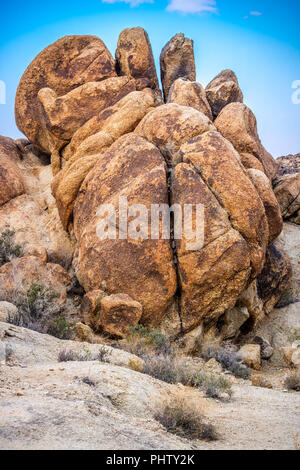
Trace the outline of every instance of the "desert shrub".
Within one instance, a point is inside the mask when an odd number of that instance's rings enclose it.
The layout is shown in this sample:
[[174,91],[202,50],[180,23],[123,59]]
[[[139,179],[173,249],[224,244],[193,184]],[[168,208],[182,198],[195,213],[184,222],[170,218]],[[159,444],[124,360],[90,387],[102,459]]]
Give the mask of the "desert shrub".
[[144,364],[143,370],[142,372],[155,378],[171,384],[180,383],[184,385],[199,388],[205,392],[206,396],[214,398],[223,398],[225,394],[229,399],[232,395],[231,384],[229,380],[222,376],[192,369],[187,365],[186,361],[175,356],[164,355],[147,355],[142,357]]
[[167,354],[171,354],[172,350],[171,346],[168,342],[165,335],[158,330],[151,330],[146,327],[142,325],[138,324],[133,328],[129,328],[125,340],[126,340],[122,347],[133,354],[140,356],[144,354],[148,351],[154,350],[159,353]]
[[132,360],[131,358],[128,364],[128,367],[133,370],[137,372],[143,372],[143,366],[141,362],[137,358],[133,358]]
[[112,353],[113,352],[106,347],[105,346],[101,346],[98,353],[97,358],[100,362],[109,362],[109,358],[111,355]]
[[30,287],[26,292],[18,291],[14,294],[14,299],[12,299],[18,310],[18,314],[8,316],[8,322],[15,325],[31,329],[38,332],[52,335],[61,339],[69,339],[72,333],[73,324],[69,323],[63,310],[63,306],[57,301],[58,294],[54,291],[41,284],[36,283],[32,283]]
[[204,423],[202,414],[200,412],[195,402],[187,399],[182,394],[178,394],[175,398],[171,398],[167,400],[160,405],[154,415],[154,418],[169,432],[189,439],[216,440],[217,438],[217,434],[213,425]]
[[83,361],[81,362],[91,361],[95,361],[108,362],[108,358],[111,353],[108,349],[103,346],[98,352],[93,354],[88,349],[84,348],[77,352],[70,349],[62,349],[59,353],[58,358],[58,362]]
[[300,373],[293,373],[286,378],[285,381],[284,386],[285,384],[286,389],[295,391],[300,392]]
[[214,398],[222,398],[225,394],[229,399],[232,395],[231,382],[223,376],[205,372],[199,371],[191,375],[189,379],[189,385],[195,387],[202,389],[205,393],[207,397]]
[[58,357],[58,362],[66,362],[75,361],[75,352],[72,350],[64,349],[60,351]]
[[20,257],[23,255],[21,246],[15,244],[14,239],[15,232],[6,227],[4,230],[0,229],[1,234],[0,237],[0,267],[16,258]]
[[240,378],[247,379],[251,376],[250,372],[246,365],[242,363],[242,359],[240,355],[232,349],[228,347],[227,348],[222,348],[217,349],[213,348],[208,348],[201,356],[206,360],[214,358],[221,364],[223,368],[232,372],[235,376]]

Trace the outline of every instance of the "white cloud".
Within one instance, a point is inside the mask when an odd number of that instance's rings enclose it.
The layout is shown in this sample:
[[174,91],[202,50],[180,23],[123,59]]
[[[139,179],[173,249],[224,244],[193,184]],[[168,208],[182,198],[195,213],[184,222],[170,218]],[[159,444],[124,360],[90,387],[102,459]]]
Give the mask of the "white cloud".
[[206,12],[217,13],[216,2],[215,0],[169,0],[169,4],[167,7],[167,11],[173,12],[174,11],[178,11],[184,13],[197,13]]
[[258,11],[252,11],[251,10],[250,15],[255,16],[261,16],[264,14],[262,12]]
[[154,0],[102,0],[102,3],[106,3],[111,4],[122,2],[122,3],[126,3],[130,5],[130,7],[135,7],[141,5],[139,4],[148,3],[153,3]]

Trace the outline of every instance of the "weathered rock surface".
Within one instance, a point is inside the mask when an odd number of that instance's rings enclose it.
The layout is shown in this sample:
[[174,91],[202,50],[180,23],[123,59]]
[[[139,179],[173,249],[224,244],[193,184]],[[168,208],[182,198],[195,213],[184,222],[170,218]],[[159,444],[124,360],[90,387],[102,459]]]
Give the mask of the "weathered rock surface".
[[163,48],[160,57],[161,77],[165,100],[167,101],[170,89],[174,81],[179,78],[185,78],[191,81],[196,81],[196,75],[193,42],[191,39],[185,38],[184,34],[180,33],[175,35]]
[[177,241],[178,268],[181,288],[181,316],[183,329],[187,331],[197,326],[202,322],[210,322],[217,319],[226,309],[233,307],[241,291],[245,288],[251,271],[250,267],[249,250],[247,244],[236,230],[232,229],[226,213],[219,204],[215,197],[209,190],[200,176],[192,166],[183,163],[176,166],[172,183],[172,203],[183,205],[188,203],[204,205],[205,222],[204,245],[189,251],[186,245],[187,239],[189,234],[183,233],[183,239]]
[[201,84],[195,81],[191,81],[187,79],[179,78],[173,83],[170,89],[168,97],[167,103],[176,103],[183,106],[188,106],[193,108],[201,112],[207,116],[211,120],[213,119],[212,112],[209,104],[206,97],[205,91]]
[[235,102],[243,103],[243,95],[240,89],[238,81],[236,75],[233,71],[229,70],[224,70],[219,74],[207,85],[206,89],[206,93],[207,99],[210,105],[214,118],[218,116],[223,108],[229,104]]
[[16,122],[21,132],[25,134],[28,139],[43,151],[50,153],[56,148],[62,146],[64,141],[60,139],[54,139],[41,124],[38,101],[38,92],[43,88],[50,88],[59,96],[64,95],[79,86],[92,81],[97,81],[116,76],[115,65],[113,58],[102,41],[94,36],[65,36],[43,50],[29,65],[22,77],[17,91],[15,108],[16,112]]
[[[238,155],[230,143],[223,138],[218,132],[208,132],[192,140],[181,147],[181,154],[184,162],[191,163],[201,175],[206,184],[210,187],[219,202],[230,215],[231,226],[238,231],[247,243],[250,251],[250,256],[252,268],[252,276],[255,278],[262,269],[265,257],[265,252],[269,237],[268,228],[264,207],[253,185],[244,172],[239,159]],[[238,193],[240,197],[240,203],[236,205],[236,196]],[[226,173],[226,179],[223,178]]]
[[17,307],[13,304],[9,302],[4,301],[0,301],[0,322],[7,322],[10,318],[11,317],[15,316],[18,312],[18,311]]
[[260,370],[261,366],[261,362],[260,345],[254,344],[246,344],[239,350],[239,354],[242,358],[244,363],[248,366],[256,370]]
[[19,258],[9,263],[7,263],[0,268],[0,299],[12,302],[15,297],[20,292],[26,293],[33,283],[40,284],[50,289],[58,295],[57,300],[63,302],[66,300],[67,289],[71,286],[71,280],[68,274],[63,267],[57,264],[47,263],[40,258],[31,256]]
[[281,157],[277,159],[279,166],[277,173],[273,181],[275,195],[279,203],[283,218],[300,225],[300,154],[295,155],[290,155],[285,157]]
[[278,240],[284,251],[288,254],[292,267],[292,277],[290,286],[282,300],[283,303],[288,304],[292,302],[300,301],[300,227],[292,223],[285,222],[283,226],[283,230]]
[[171,103],[159,107],[149,112],[136,128],[135,132],[157,146],[170,165],[175,165],[181,161],[180,149],[181,145],[193,137],[198,136],[206,131],[215,129],[209,119],[202,113],[190,107],[179,105],[175,103]]
[[137,27],[135,28],[129,28],[122,31],[119,37],[116,53],[117,68],[120,75],[144,81],[144,88],[147,87],[158,89],[158,80],[151,46],[147,32],[142,27]]
[[25,191],[24,185],[21,173],[17,165],[12,160],[8,158],[6,154],[0,151],[0,207],[4,205],[7,202],[24,193]]
[[139,322],[142,316],[143,309],[141,304],[135,301],[129,296],[126,294],[115,294],[113,295],[103,297],[100,302],[101,306],[100,313],[99,324],[103,331],[117,337],[125,337],[128,333],[130,328],[134,328]]
[[227,139],[231,142],[238,152],[251,154],[259,160],[263,166],[265,172],[271,181],[277,172],[278,164],[268,152],[266,151],[261,142],[258,135],[256,118],[250,109],[245,105],[241,103],[232,103],[224,107],[223,109],[215,121],[215,125],[218,131]]
[[121,136],[134,130],[136,126],[154,104],[154,99],[152,94],[145,91],[131,93],[122,99],[115,105],[104,110],[83,125],[74,135],[69,145],[63,155],[68,160],[64,167],[52,182],[52,191],[55,197],[61,220],[65,229],[67,229],[73,210],[76,197],[84,179],[96,164],[104,152],[109,148],[111,144]]
[[65,141],[69,141],[73,135],[85,122],[104,109],[114,104],[129,93],[136,90],[135,80],[131,80],[127,77],[113,77],[99,82],[89,82],[79,86],[63,96],[58,96],[56,92],[50,88],[42,88],[38,93],[38,101],[40,102],[42,119],[44,120],[44,125],[51,135]]
[[89,325],[96,331],[100,328],[100,318],[101,302],[102,298],[106,296],[105,292],[101,290],[94,290],[85,294],[82,300],[81,307],[81,313],[83,321],[88,325]]
[[259,170],[250,168],[252,169],[247,169],[247,173],[255,187],[264,206],[268,222],[269,232],[269,243],[272,243],[280,234],[282,230],[283,226],[283,222],[279,205],[272,189],[272,186],[269,180],[265,174]]
[[266,262],[262,271],[257,279],[258,294],[264,305],[264,310],[267,314],[271,313],[273,309],[279,301],[284,293],[288,288],[290,284],[292,276],[292,269],[290,261],[288,257],[276,241],[268,246],[266,258]]
[[[171,301],[176,289],[176,278],[171,247],[169,240],[139,239],[138,233],[135,239],[127,236],[127,226],[124,233],[121,228],[121,239],[100,239],[96,232],[100,219],[97,215],[97,209],[102,204],[113,204],[119,215],[119,196],[127,196],[128,205],[135,203],[144,204],[149,211],[151,204],[168,204],[168,198],[165,163],[159,151],[152,145],[136,134],[127,134],[113,144],[89,174],[79,192],[74,211],[74,227],[79,249],[77,277],[87,292],[96,289],[101,289],[110,294],[125,293],[143,305],[143,322],[158,325]],[[150,237],[148,225],[145,234]]]

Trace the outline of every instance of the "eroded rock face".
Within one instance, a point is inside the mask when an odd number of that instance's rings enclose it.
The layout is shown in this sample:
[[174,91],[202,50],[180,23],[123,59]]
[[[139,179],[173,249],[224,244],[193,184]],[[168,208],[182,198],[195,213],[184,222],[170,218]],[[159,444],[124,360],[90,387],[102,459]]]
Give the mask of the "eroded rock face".
[[122,31],[119,37],[116,53],[117,67],[120,74],[132,78],[139,79],[144,84],[144,88],[147,87],[159,89],[158,80],[151,46],[147,32],[143,29],[139,27],[134,28],[129,28]]
[[3,206],[7,202],[16,197],[22,195],[25,191],[24,185],[21,173],[17,165],[4,154],[0,152],[0,206]]
[[234,102],[243,102],[243,95],[240,89],[238,81],[236,75],[233,71],[229,70],[224,70],[219,74],[207,85],[206,89],[206,93],[207,99],[211,107],[214,118],[218,116],[223,108],[227,105]]
[[198,136],[208,130],[215,129],[209,119],[202,113],[190,107],[179,105],[175,103],[171,103],[159,107],[147,114],[134,131],[158,147],[161,152],[167,160],[169,164],[174,166],[182,160],[180,153],[180,148],[183,143],[195,136]]
[[124,337],[128,334],[130,326],[133,329],[138,323],[141,318],[143,309],[141,304],[126,294],[116,294],[114,295],[106,296],[101,301],[101,306],[99,322],[101,327],[105,332],[118,337]]
[[215,121],[215,125],[218,130],[224,137],[230,141],[238,152],[251,154],[260,161],[267,176],[268,176],[271,181],[277,172],[278,165],[271,155],[266,151],[261,142],[258,135],[256,118],[250,109],[245,105],[241,103],[232,103],[225,106]]
[[292,276],[292,269],[290,260],[279,244],[275,242],[269,245],[267,252],[266,262],[263,270],[260,274],[257,279],[258,293],[264,304],[264,310],[266,313],[270,313],[276,305],[284,293],[288,288],[290,284]]
[[273,182],[274,188],[274,192],[280,206],[283,218],[300,225],[300,154],[295,155],[291,155],[277,159],[279,166],[278,170]]
[[57,264],[47,263],[39,258],[32,256],[19,258],[9,263],[7,263],[0,268],[0,296],[1,300],[7,300],[12,301],[18,292],[26,293],[33,283],[40,284],[54,291],[58,296],[57,301],[65,303],[66,298],[67,288],[71,286],[71,280],[64,268]]
[[176,103],[183,106],[188,106],[193,108],[201,112],[207,116],[211,121],[213,118],[212,112],[206,97],[205,91],[201,84],[197,82],[188,80],[189,79],[178,78],[173,84],[170,89],[167,102],[170,103]]
[[196,76],[194,55],[193,42],[191,39],[185,38],[184,34],[180,33],[175,35],[163,48],[160,56],[161,78],[163,86],[164,96],[166,101],[168,97],[170,89],[174,81],[179,78],[185,78],[191,81],[196,81]]
[[[196,343],[199,337],[234,337],[244,328],[249,331],[260,322],[286,286],[289,275],[288,264],[283,255],[277,256],[272,244],[282,230],[282,217],[270,183],[278,166],[259,141],[254,114],[242,103],[244,99],[233,71],[223,71],[205,89],[196,81],[193,42],[182,34],[174,36],[163,49],[161,56],[161,73],[166,105],[162,102],[149,38],[143,28],[129,28],[120,33],[116,54],[117,66],[101,40],[91,36],[72,36],[63,38],[47,48],[30,64],[19,85],[16,101],[16,119],[19,127],[31,141],[0,139],[0,170],[2,154],[12,171],[0,190],[0,206],[2,193],[11,193],[0,208],[0,228],[8,225],[15,233],[15,241],[23,246],[25,257],[17,262],[20,270],[36,272],[41,270],[44,281],[53,262],[73,269],[85,293],[81,309],[83,324],[78,327],[82,334],[89,328],[123,338],[128,327],[140,322],[174,336],[185,333]],[[158,234],[153,238],[149,216],[154,205],[169,209],[172,204],[184,212],[185,205],[201,207],[203,233],[194,245],[190,238],[198,219],[192,217],[192,228],[183,227],[182,238],[176,237],[176,225],[171,217],[169,236],[163,236],[163,223],[158,224]],[[100,211],[106,203],[106,211],[116,208],[116,219],[111,214],[109,236],[105,235],[106,215]],[[22,193],[15,188],[12,168],[21,173]],[[128,228],[123,222],[125,199],[129,208],[134,204],[140,205],[127,213]],[[261,286],[269,282],[270,289],[261,298]],[[216,331],[226,316],[226,331]],[[148,214],[145,220],[140,217],[145,209]],[[48,157],[41,150],[51,155],[51,165]]]
[[16,111],[16,122],[18,127],[26,136],[29,140],[42,150],[49,153],[64,142],[59,139],[55,139],[42,127],[37,99],[39,91],[43,88],[49,87],[59,96],[64,95],[82,84],[93,81],[97,81],[116,76],[115,65],[113,58],[102,41],[94,36],[65,36],[43,50],[31,63],[26,70],[21,80],[17,91],[15,107]]
[[77,277],[86,290],[102,289],[109,294],[126,293],[143,305],[143,322],[157,326],[162,319],[164,313],[170,304],[176,290],[176,278],[171,247],[169,240],[109,239],[101,240],[97,235],[96,230],[100,219],[97,215],[97,209],[102,204],[112,204],[118,209],[120,196],[127,196],[128,206],[134,203],[143,204],[150,210],[150,204],[168,204],[168,197],[165,162],[158,149],[136,134],[129,134],[122,137],[104,154],[85,180],[77,199],[74,211],[74,227],[79,248],[78,267]]

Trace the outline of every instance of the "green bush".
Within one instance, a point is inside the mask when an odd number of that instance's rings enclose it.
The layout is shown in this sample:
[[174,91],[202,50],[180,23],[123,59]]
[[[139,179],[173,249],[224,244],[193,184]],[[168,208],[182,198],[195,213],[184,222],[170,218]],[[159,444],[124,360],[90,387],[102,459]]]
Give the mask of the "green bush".
[[8,228],[0,229],[1,234],[0,237],[0,267],[5,264],[12,261],[14,259],[23,256],[22,248],[20,245],[16,245],[14,241],[15,232]]

